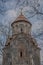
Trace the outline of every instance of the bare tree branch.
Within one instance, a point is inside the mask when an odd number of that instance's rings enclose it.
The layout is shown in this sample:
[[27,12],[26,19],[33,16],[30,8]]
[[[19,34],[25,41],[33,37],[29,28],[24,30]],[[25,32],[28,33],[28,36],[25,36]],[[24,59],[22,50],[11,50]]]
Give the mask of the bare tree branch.
[[41,11],[40,13],[38,9],[36,9],[36,7],[31,6],[33,7],[35,12],[37,13],[35,14],[39,14],[43,15],[43,13]]

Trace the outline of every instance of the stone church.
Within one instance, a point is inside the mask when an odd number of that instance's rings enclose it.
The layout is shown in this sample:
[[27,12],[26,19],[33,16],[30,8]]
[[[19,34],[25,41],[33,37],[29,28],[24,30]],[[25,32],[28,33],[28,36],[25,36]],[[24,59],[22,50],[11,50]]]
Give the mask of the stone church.
[[12,36],[8,38],[4,48],[3,49],[3,65],[40,65],[40,48],[39,48],[36,40],[32,37],[31,32],[32,25],[25,16],[21,13],[11,25],[12,29]]

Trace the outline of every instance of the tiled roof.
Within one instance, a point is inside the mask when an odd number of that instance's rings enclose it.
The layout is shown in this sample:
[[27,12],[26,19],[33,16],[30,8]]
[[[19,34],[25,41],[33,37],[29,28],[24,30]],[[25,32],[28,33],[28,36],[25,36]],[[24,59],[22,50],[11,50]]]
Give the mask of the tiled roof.
[[15,21],[22,20],[28,21],[27,20],[27,18],[22,14],[20,14],[16,19]]
[[16,19],[11,25],[18,22],[21,22],[22,20],[29,23],[31,25],[32,25],[28,20],[23,14],[20,14]]

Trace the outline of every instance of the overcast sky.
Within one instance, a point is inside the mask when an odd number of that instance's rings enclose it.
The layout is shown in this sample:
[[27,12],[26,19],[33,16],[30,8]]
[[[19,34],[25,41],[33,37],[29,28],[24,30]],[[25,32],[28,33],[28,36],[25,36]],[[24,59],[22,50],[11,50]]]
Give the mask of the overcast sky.
[[[23,13],[26,17],[32,24],[32,33],[34,37],[34,39],[35,37],[37,41],[39,46],[40,46],[41,50],[40,54],[41,56],[41,61],[43,61],[43,20],[42,19],[38,19],[37,15],[33,16],[35,17],[30,18],[28,18],[34,14],[30,14],[26,11],[30,11],[32,9],[33,12],[33,9],[28,5],[29,6],[23,5],[21,4],[26,0],[3,0],[4,2],[2,4],[2,0],[0,0],[0,24],[4,23],[2,24],[6,25],[10,23],[8,22],[12,23],[17,17],[20,13],[21,9],[20,9],[22,6],[23,10],[22,11]],[[43,0],[39,0],[40,6],[41,9],[43,6]],[[0,55],[0,63],[2,59],[2,58]],[[32,1],[33,0],[31,0],[31,1]],[[25,2],[25,4],[26,4],[26,3]],[[24,6],[25,6],[25,7],[24,8]],[[41,34],[40,35],[40,33],[41,33]]]

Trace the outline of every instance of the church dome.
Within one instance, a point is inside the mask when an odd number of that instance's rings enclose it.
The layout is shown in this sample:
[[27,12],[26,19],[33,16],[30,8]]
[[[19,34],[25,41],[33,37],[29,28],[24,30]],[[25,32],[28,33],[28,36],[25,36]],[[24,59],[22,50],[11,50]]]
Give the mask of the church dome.
[[12,27],[13,35],[16,34],[21,33],[22,32],[27,34],[31,34],[31,29],[32,25],[25,16],[21,13],[11,25]]
[[28,24],[32,25],[25,16],[21,13],[11,25],[13,25],[15,23],[24,21],[25,22],[30,23]]

